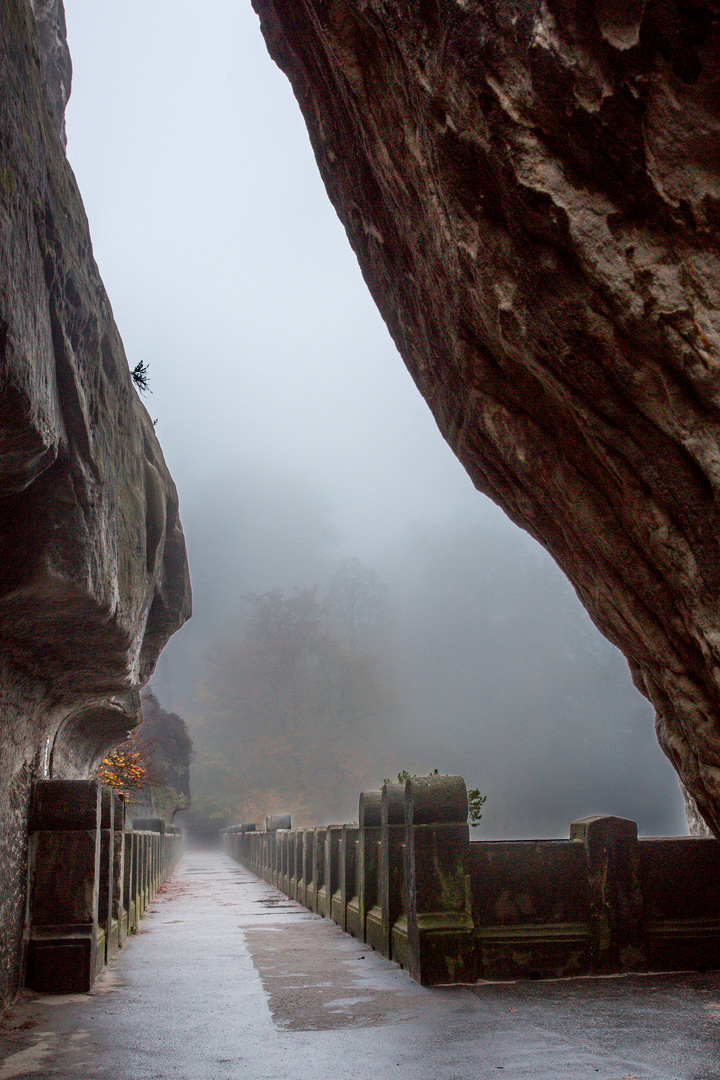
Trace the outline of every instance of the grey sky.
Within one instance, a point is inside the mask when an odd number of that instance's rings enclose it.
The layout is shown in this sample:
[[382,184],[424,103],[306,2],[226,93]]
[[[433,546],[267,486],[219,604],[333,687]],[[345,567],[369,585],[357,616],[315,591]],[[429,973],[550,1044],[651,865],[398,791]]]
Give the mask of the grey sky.
[[131,362],[149,362],[152,393],[146,401],[181,495],[231,461],[260,462],[304,472],[334,500],[345,545],[362,556],[378,543],[377,521],[382,518],[386,534],[414,516],[442,516],[459,508],[481,514],[480,498],[442,438],[405,369],[364,286],[354,256],[324,192],[289,83],[267,56],[254,12],[245,0],[217,0],[207,5],[163,0],[66,0],[75,81],[68,113],[68,153],[86,203],[96,255]]

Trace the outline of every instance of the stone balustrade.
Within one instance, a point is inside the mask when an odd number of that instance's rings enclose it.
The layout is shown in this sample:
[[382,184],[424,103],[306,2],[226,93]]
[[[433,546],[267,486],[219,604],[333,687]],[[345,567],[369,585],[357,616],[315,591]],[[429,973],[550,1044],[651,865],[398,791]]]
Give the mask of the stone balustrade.
[[183,852],[183,833],[158,818],[136,819],[132,828],[125,828],[125,804],[112,789],[91,781],[42,781],[34,783],[29,824],[29,894],[25,941],[25,986],[41,993],[76,993],[88,991],[102,968],[134,930],[154,895]]
[[491,979],[555,977],[587,974],[720,968],[720,844],[711,838],[638,838],[635,822],[609,816],[587,818],[572,823],[568,840],[469,841],[466,788],[461,777],[419,777],[360,795],[358,823],[298,829],[274,815],[264,833],[251,824],[230,827],[222,837],[228,855],[290,896],[408,970],[424,986]]

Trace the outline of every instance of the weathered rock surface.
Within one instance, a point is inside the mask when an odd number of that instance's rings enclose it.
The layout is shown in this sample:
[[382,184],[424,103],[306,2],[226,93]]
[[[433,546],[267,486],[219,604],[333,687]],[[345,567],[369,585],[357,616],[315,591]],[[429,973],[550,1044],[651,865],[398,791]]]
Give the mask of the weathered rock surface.
[[0,528],[0,839],[3,843],[0,886],[0,1004],[16,984],[24,883],[24,829],[29,785],[33,776],[88,777],[111,746],[116,745],[139,719],[139,689],[147,680],[168,637],[190,614],[190,588],[176,491],[163,460],[152,423],[135,390],[113,316],[95,264],[82,204],[62,147],[62,111],[70,85],[60,5],[37,1],[41,35],[28,0],[5,0],[0,7],[0,497],[3,503]]
[[289,76],[306,121],[323,180],[360,261],[364,276],[409,369],[447,439],[476,483],[551,552],[573,583],[596,624],[627,655],[637,687],[656,705],[658,739],[716,834],[720,836],[720,551],[718,546],[720,278],[720,5],[718,1],[512,0],[254,0],[270,52]]
[[46,87],[54,119],[64,145],[66,144],[65,123],[65,109],[71,92],[72,66],[67,40],[67,33],[64,8],[62,0],[29,0],[35,15],[41,52],[45,71]]

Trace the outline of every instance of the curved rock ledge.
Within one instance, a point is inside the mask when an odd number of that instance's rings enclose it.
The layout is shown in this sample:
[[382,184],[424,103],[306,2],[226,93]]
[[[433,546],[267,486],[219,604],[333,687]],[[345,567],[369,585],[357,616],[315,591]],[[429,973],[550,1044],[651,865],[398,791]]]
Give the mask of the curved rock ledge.
[[60,2],[36,0],[40,33],[28,0],[4,0],[0,8],[0,518],[0,838],[3,852],[0,898],[0,1005],[16,987],[24,905],[26,825],[29,785],[35,776],[86,777],[139,719],[139,688],[149,679],[165,641],[190,615],[190,586],[176,490],[165,465],[151,421],[134,388],[124,351],[94,259],[83,206],[63,149],[62,116],[71,77]]
[[720,4],[709,0],[690,6],[675,0],[481,0],[254,0],[270,52],[289,77],[307,124],[322,177],[397,346],[449,443],[479,487],[546,547],[571,579],[597,627],[627,655],[636,685],[656,706],[658,739],[716,835],[720,835],[720,636],[718,551],[720,272],[717,225],[720,220]]

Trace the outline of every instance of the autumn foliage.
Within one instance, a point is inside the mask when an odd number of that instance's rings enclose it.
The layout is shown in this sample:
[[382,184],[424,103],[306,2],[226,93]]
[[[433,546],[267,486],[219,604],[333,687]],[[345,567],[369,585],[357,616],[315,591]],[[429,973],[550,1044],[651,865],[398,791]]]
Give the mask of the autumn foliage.
[[99,781],[116,789],[121,796],[129,800],[139,792],[162,784],[163,778],[151,764],[152,748],[150,744],[141,738],[134,732],[128,739],[103,760],[99,772]]
[[157,812],[171,812],[190,804],[189,780],[189,766],[192,755],[192,744],[182,718],[163,709],[153,693],[146,689],[142,696],[142,724],[102,762],[98,776],[102,783],[112,786],[128,801],[148,801],[143,795],[152,789],[152,803]]

